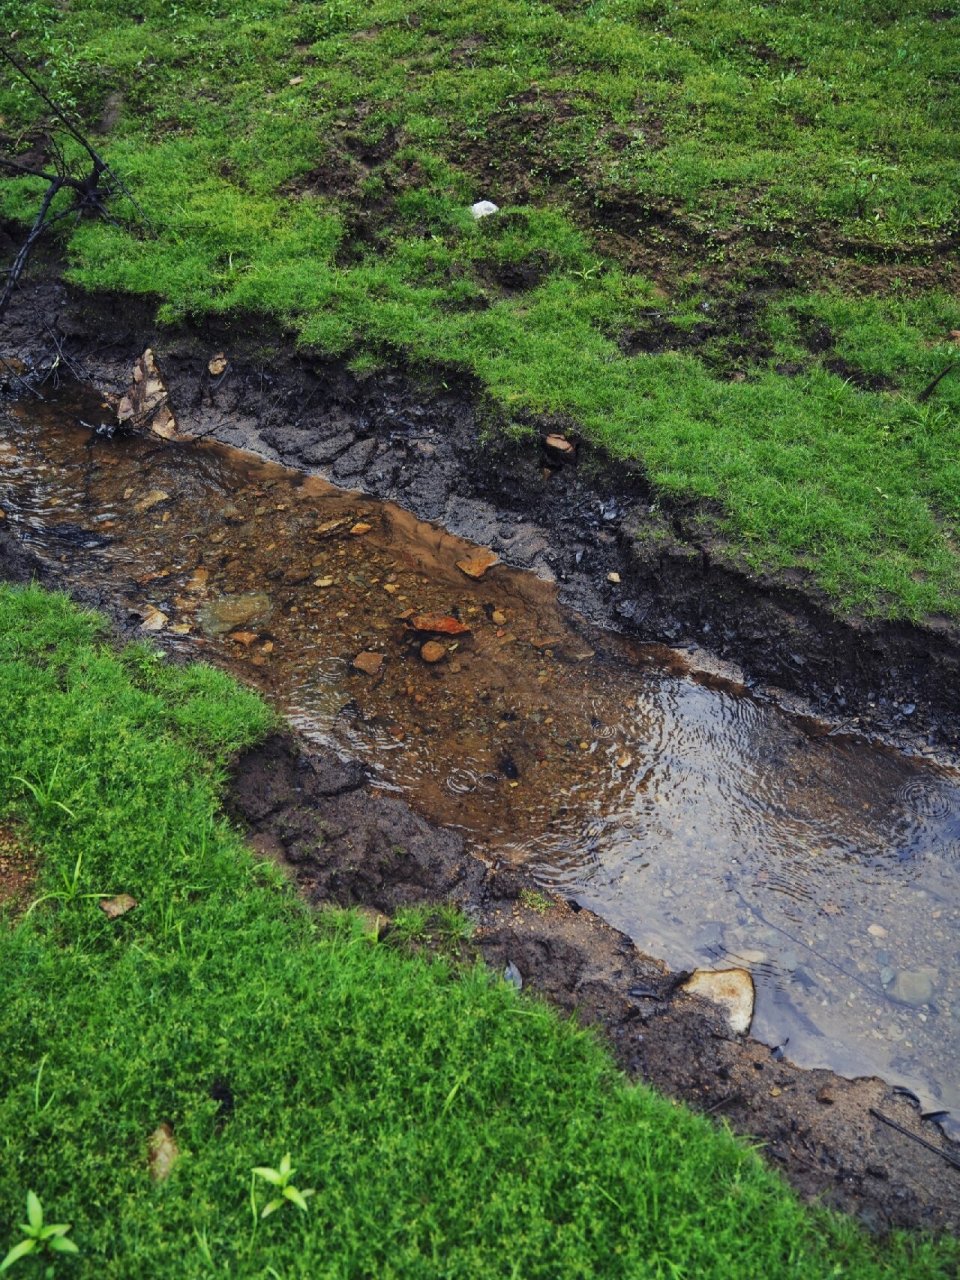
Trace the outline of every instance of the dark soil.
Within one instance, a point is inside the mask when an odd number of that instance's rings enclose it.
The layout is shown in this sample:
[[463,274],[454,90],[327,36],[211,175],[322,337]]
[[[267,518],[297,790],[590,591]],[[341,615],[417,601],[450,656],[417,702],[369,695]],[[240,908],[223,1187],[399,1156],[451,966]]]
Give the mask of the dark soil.
[[[133,361],[148,345],[154,348],[182,429],[222,440],[400,504],[468,539],[491,546],[507,562],[556,579],[563,600],[592,620],[652,641],[708,652],[737,667],[745,683],[763,697],[785,693],[805,700],[807,710],[844,726],[878,733],[920,751],[960,745],[960,625],[935,618],[926,625],[838,619],[804,573],[787,571],[762,579],[737,565],[728,547],[704,534],[705,505],[657,502],[640,468],[609,462],[580,443],[574,462],[557,462],[542,443],[549,430],[577,438],[573,423],[536,421],[525,439],[507,439],[477,388],[449,370],[431,379],[402,371],[356,377],[341,362],[301,355],[257,317],[206,323],[202,329],[158,330],[151,301],[85,296],[49,279],[22,290],[7,320],[4,348],[31,368],[52,360],[105,389],[121,393],[130,383]],[[741,315],[746,325],[745,347],[764,340],[748,330],[757,309],[748,298],[739,310],[703,322],[729,331]],[[232,361],[225,377],[212,381],[206,362],[219,349]],[[634,343],[655,340],[637,333]]]

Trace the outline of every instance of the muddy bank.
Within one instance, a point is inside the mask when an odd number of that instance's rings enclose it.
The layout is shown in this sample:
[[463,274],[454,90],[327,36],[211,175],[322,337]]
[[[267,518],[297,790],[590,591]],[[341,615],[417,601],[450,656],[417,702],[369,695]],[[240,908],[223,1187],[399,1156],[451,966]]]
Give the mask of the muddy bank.
[[238,761],[231,780],[227,808],[260,853],[287,864],[310,902],[366,905],[389,917],[399,906],[424,901],[455,903],[476,923],[471,949],[498,973],[514,965],[526,989],[545,996],[560,1009],[600,1028],[624,1070],[703,1112],[727,1118],[736,1130],[762,1140],[766,1154],[803,1195],[851,1212],[873,1229],[912,1227],[951,1231],[960,1230],[960,1170],[873,1117],[871,1107],[951,1154],[955,1151],[906,1098],[876,1079],[845,1080],[828,1071],[801,1071],[766,1046],[732,1036],[715,1008],[678,990],[683,977],[640,953],[628,939],[588,911],[539,892],[534,881],[512,867],[487,867],[466,852],[458,834],[430,826],[396,799],[375,793],[365,783],[363,769],[323,753],[309,752],[287,736],[273,738]]
[[[452,532],[492,547],[507,562],[557,580],[562,600],[593,621],[651,640],[700,651],[735,665],[747,685],[768,696],[795,695],[838,724],[877,732],[912,749],[960,743],[960,628],[948,620],[920,627],[905,623],[838,621],[811,584],[796,573],[761,579],[739,569],[694,531],[699,508],[657,503],[639,469],[611,464],[580,445],[573,460],[560,461],[543,443],[548,430],[561,430],[575,440],[572,424],[537,422],[521,441],[504,436],[476,388],[452,375],[418,379],[401,372],[356,377],[341,363],[293,353],[292,344],[253,318],[205,323],[203,329],[158,330],[150,302],[87,296],[49,280],[24,288],[7,322],[3,349],[32,365],[53,359],[116,394],[127,388],[134,358],[148,345],[155,348],[181,427],[401,503],[419,516],[442,523]],[[212,378],[207,363],[220,350],[230,359],[225,373]]]
[[[465,851],[461,835],[426,823],[402,801],[372,789],[365,766],[279,735],[235,763],[226,806],[260,854],[281,861],[310,902],[368,906],[389,916],[401,905],[424,902],[455,903],[476,923],[472,949],[498,972],[513,964],[526,987],[603,1031],[624,1070],[761,1140],[770,1158],[802,1193],[853,1213],[874,1229],[921,1226],[933,1230],[960,1231],[960,1170],[873,1117],[872,1107],[950,1154],[954,1149],[908,1098],[877,1079],[846,1080],[829,1071],[801,1071],[767,1046],[732,1036],[716,1009],[678,990],[682,976],[641,953],[627,937],[571,901],[544,893],[526,873],[504,865],[489,867]],[[20,582],[34,576],[49,586],[71,587],[69,568],[40,562],[0,525],[0,577]],[[104,595],[87,592],[80,601],[108,609],[122,635],[131,627],[129,615]]]

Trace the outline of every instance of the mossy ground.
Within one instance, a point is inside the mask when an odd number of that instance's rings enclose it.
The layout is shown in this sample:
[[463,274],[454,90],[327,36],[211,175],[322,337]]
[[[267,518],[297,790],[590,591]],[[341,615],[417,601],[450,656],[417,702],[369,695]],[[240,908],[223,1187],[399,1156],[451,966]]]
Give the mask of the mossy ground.
[[[271,719],[259,700],[209,668],[176,668],[142,645],[118,653],[102,641],[100,621],[40,589],[0,589],[0,822],[21,822],[40,855],[36,905],[15,919],[0,919],[0,1255],[17,1241],[27,1190],[38,1193],[49,1221],[68,1222],[80,1256],[57,1259],[56,1274],[96,1277],[470,1277],[657,1277],[940,1278],[956,1275],[957,1243],[896,1238],[871,1242],[846,1221],[804,1208],[744,1143],[641,1087],[627,1086],[595,1039],[485,971],[410,952],[439,929],[454,942],[463,925],[448,914],[410,911],[393,947],[349,912],[308,912],[275,865],[254,862],[218,810],[229,755],[263,734]],[[270,1189],[251,1175],[254,1166],[277,1166],[289,1151],[297,1185],[316,1190],[305,1214],[291,1204],[260,1220]],[[170,1125],[180,1156],[167,1182],[151,1181],[147,1142],[160,1124]],[[132,893],[139,906],[113,921],[100,910],[97,895]],[[44,1260],[28,1258],[11,1273],[40,1275]]]
[[[956,48],[960,19],[937,0],[828,0],[746,5],[737,0],[596,0],[592,3],[299,0],[123,0],[0,0],[17,51],[85,124],[147,212],[149,227],[120,202],[120,225],[88,220],[68,231],[71,276],[85,286],[154,295],[165,319],[241,310],[281,320],[306,346],[351,357],[358,366],[395,361],[468,370],[489,391],[503,421],[529,425],[539,414],[570,422],[616,457],[639,461],[666,501],[700,502],[705,537],[722,540],[754,569],[803,568],[844,610],[909,617],[960,613],[959,373],[947,375],[926,401],[919,394],[954,358],[958,160]],[[8,149],[44,153],[50,119],[27,87],[10,74],[0,96]],[[28,217],[39,198],[34,182],[0,183],[0,211]],[[493,198],[502,212],[475,224],[467,208],[478,198]]]

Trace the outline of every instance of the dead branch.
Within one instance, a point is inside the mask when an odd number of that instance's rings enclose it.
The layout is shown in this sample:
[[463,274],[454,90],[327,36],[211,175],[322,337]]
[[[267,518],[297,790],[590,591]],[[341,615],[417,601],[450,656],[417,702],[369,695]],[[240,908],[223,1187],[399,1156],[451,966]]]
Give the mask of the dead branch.
[[[143,221],[147,220],[140,206],[106,161],[48,94],[29,70],[8,50],[0,44],[0,56],[23,77],[68,133],[85,151],[90,163],[89,171],[72,169],[54,139],[51,143],[54,163],[53,169],[25,163],[22,159],[0,156],[0,167],[21,176],[41,178],[47,185],[38,213],[7,274],[0,296],[0,320],[6,311],[34,247],[46,229],[66,217],[99,217],[112,221],[108,208],[110,200],[121,194],[129,201]],[[62,191],[69,191],[73,195],[69,207],[53,213],[53,204]]]

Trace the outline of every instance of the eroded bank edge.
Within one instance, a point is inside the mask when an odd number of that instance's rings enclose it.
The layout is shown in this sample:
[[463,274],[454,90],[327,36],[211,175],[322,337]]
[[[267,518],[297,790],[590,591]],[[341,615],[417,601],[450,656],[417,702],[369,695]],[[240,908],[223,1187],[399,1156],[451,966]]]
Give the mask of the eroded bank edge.
[[[573,461],[559,461],[544,448],[546,435],[559,429],[576,439],[575,424],[540,421],[523,438],[507,434],[477,387],[448,373],[414,376],[404,371],[355,376],[343,362],[309,356],[257,317],[234,317],[174,331],[157,327],[149,300],[90,295],[67,287],[53,271],[20,291],[1,340],[3,351],[33,366],[54,360],[118,395],[129,383],[134,360],[149,346],[156,350],[178,419],[185,428],[403,505],[461,536],[490,546],[509,563],[557,579],[562,600],[594,622],[652,641],[708,655],[741,671],[745,683],[763,696],[802,699],[793,709],[815,713],[834,726],[873,733],[913,751],[960,748],[960,626],[946,619],[917,624],[837,618],[824,598],[797,573],[762,578],[729,563],[729,548],[707,545],[693,530],[696,509],[662,503],[637,468],[615,463],[580,443]],[[220,349],[230,356],[226,376],[211,380],[207,362]]]

